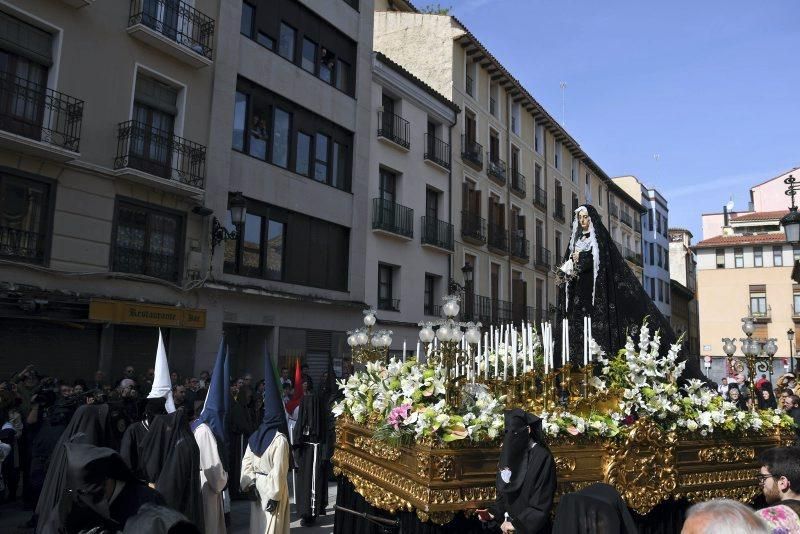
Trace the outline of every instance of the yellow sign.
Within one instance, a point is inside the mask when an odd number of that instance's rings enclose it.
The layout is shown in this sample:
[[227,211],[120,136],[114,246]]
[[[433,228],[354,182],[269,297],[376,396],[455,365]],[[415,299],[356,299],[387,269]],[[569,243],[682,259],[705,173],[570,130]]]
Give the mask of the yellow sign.
[[135,303],[135,302],[101,299],[91,299],[89,310],[89,319],[93,321],[120,324],[195,329],[203,329],[206,325],[206,310],[182,308],[171,306]]

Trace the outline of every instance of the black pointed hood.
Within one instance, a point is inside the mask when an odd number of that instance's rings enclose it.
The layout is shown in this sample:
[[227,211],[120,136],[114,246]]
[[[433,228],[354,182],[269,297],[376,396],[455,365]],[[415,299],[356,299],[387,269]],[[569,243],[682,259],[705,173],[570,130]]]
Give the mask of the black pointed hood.
[[542,420],[534,415],[517,408],[504,413],[505,425],[505,431],[496,478],[496,486],[498,490],[507,493],[517,492],[522,486],[527,470],[532,442],[539,446],[544,446],[542,427]]

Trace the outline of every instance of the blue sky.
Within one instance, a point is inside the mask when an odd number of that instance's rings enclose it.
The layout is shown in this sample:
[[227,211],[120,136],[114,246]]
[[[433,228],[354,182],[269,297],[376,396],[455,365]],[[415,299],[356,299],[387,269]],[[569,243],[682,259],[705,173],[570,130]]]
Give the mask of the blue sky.
[[453,12],[556,118],[562,118],[560,81],[566,82],[566,129],[610,176],[633,174],[665,195],[670,202],[670,226],[688,227],[700,241],[701,212],[719,211],[732,194],[737,209],[747,209],[748,187],[800,165],[800,31],[800,3],[796,0],[726,1],[718,0],[649,2],[626,0],[451,0],[440,5],[453,7]]

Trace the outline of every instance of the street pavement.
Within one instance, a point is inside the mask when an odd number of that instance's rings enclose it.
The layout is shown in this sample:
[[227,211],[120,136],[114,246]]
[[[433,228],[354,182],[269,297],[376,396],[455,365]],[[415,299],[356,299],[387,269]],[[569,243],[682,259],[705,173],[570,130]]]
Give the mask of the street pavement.
[[[332,534],[334,518],[332,509],[336,499],[336,483],[329,483],[329,504],[325,515],[319,517],[313,527],[300,527],[300,520],[296,513],[294,501],[290,498],[291,515],[292,519],[291,526],[291,534]],[[0,533],[7,534],[31,534],[33,529],[18,528],[30,518],[31,512],[22,510],[19,502],[0,505]],[[249,526],[250,501],[233,501],[231,505],[231,524],[227,534],[247,534]],[[291,496],[291,478],[289,482],[290,494]]]

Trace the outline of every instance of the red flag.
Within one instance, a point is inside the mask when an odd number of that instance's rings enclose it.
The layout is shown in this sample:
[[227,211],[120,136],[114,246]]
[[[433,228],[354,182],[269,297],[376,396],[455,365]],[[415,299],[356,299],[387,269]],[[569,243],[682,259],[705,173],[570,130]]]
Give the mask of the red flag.
[[294,393],[291,399],[287,402],[286,407],[287,413],[291,414],[299,404],[304,395],[302,383],[302,372],[299,357],[296,362],[294,381]]

